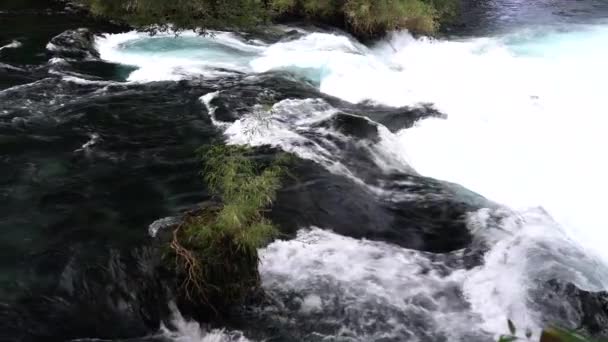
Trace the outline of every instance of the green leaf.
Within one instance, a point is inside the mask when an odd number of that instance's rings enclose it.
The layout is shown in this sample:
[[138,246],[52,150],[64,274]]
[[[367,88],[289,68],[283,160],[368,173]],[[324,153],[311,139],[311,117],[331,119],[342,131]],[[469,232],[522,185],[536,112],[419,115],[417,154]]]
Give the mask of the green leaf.
[[503,335],[501,335],[498,341],[499,342],[511,342],[516,341],[519,339],[515,336]]
[[569,331],[564,329],[558,328],[548,328],[543,331],[541,337],[540,342],[594,342],[595,340],[586,337],[574,331]]

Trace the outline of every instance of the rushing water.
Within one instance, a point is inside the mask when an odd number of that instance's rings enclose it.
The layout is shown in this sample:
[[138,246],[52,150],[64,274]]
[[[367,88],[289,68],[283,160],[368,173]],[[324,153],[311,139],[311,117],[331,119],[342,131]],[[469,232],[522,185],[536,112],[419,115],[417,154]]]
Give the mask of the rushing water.
[[[302,340],[311,341],[488,341],[506,330],[507,318],[537,334],[547,322],[592,328],[593,317],[605,317],[607,309],[576,304],[585,296],[549,284],[573,284],[585,291],[608,291],[608,236],[603,231],[603,198],[608,189],[608,160],[602,148],[608,144],[603,85],[608,76],[604,63],[608,58],[608,5],[600,1],[501,1],[467,3],[466,35],[435,40],[398,32],[368,47],[342,33],[279,27],[257,37],[221,31],[205,37],[189,33],[150,36],[135,32],[99,34],[95,39],[96,52],[79,50],[52,37],[66,29],[85,26],[78,17],[60,9],[9,10],[0,17],[12,22],[43,15],[73,18],[42,33],[5,32],[0,41],[0,120],[3,231],[0,299],[8,304],[0,313],[9,340],[99,338],[192,341]],[[292,238],[275,242],[261,251],[261,277],[271,302],[247,309],[246,319],[208,327],[182,317],[142,265],[150,262],[148,226],[157,219],[173,216],[208,197],[197,178],[198,165],[191,152],[199,145],[221,140],[258,147],[262,155],[274,152],[268,146],[295,153],[300,159],[294,169],[298,181],[289,183],[281,193],[271,215]],[[86,266],[107,259],[109,272],[93,276]],[[119,28],[96,22],[94,30],[119,32]],[[121,272],[138,264],[137,277]],[[60,329],[56,324],[66,319],[72,323]],[[165,220],[150,226],[154,232]]]

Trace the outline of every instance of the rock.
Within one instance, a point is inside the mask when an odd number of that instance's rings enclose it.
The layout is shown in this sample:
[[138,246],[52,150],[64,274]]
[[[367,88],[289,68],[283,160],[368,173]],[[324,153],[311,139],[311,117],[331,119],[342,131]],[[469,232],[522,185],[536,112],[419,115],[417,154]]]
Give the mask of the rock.
[[240,36],[245,40],[254,43],[257,41],[262,42],[268,44],[273,44],[282,41],[288,41],[300,38],[306,34],[306,30],[301,30],[284,28],[271,26],[272,27],[265,27],[257,28],[249,32],[239,33],[235,33]]
[[[387,181],[388,185],[387,191],[395,189],[412,195],[402,199],[375,197],[368,189],[345,177],[333,174],[312,162],[303,160],[299,160],[290,165],[290,170],[295,180],[287,179],[274,204],[270,216],[274,222],[280,226],[283,234],[292,235],[300,228],[314,226],[330,229],[341,235],[387,242],[411,249],[438,253],[455,251],[470,246],[472,237],[466,223],[466,214],[492,204],[480,197],[475,201],[455,193],[443,183],[432,179],[415,175],[400,174]],[[479,256],[468,250],[465,262],[473,267],[479,264]],[[377,178],[387,177],[380,174],[371,174]]]
[[90,59],[95,59],[100,57],[99,53],[94,46],[94,36],[87,28],[80,28],[76,30],[68,30],[54,37],[47,45],[46,49],[53,57],[83,59],[87,58]]
[[161,230],[164,230],[172,227],[180,223],[182,219],[175,217],[166,217],[157,220],[150,224],[148,228],[148,232],[151,237],[156,237],[158,232]]
[[378,129],[378,125],[364,117],[339,113],[332,118],[327,122],[323,122],[322,125],[329,126],[333,129],[347,136],[354,137],[358,139],[367,139],[374,142],[379,142]]
[[36,77],[29,72],[28,70],[10,65],[6,64],[0,62],[0,90],[4,89],[9,88],[16,85],[23,84],[35,81]]
[[[171,279],[166,282],[162,274],[158,272],[161,254],[159,249],[145,247],[123,252],[109,251],[106,255],[96,258],[75,258],[66,264],[59,279],[53,286],[30,289],[10,303],[0,303],[0,339],[4,341],[38,341],[45,340],[62,341],[86,338],[92,336],[109,340],[144,336],[157,329],[160,323],[171,315],[168,303],[172,300],[174,291],[168,285]],[[87,253],[84,247],[81,256]],[[20,338],[8,339],[16,336]]]
[[575,285],[571,283],[553,279],[546,282],[540,286],[534,296],[532,296],[533,303],[542,313],[543,323],[548,326],[557,326],[568,329],[581,329],[593,336],[599,338],[603,338],[608,337],[608,292],[604,291],[598,292],[587,291],[580,289]]

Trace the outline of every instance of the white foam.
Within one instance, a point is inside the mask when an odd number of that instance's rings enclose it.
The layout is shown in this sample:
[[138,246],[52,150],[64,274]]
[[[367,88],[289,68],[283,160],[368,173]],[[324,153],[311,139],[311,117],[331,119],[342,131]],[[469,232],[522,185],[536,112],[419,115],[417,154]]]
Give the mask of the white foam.
[[300,309],[302,312],[307,314],[315,312],[322,312],[323,304],[322,298],[318,295],[314,294],[311,294],[306,296],[303,300],[302,305]]
[[[345,175],[361,182],[352,172],[335,157],[339,150],[330,140],[323,139],[322,143],[316,142],[300,134],[299,132],[314,131],[320,135],[324,133],[332,134],[335,138],[344,140],[347,138],[337,133],[318,126],[313,129],[313,125],[334,116],[338,111],[321,99],[315,99],[293,100],[289,99],[278,102],[269,109],[259,106],[249,114],[229,125],[224,125],[228,143],[238,145],[262,146],[266,145],[278,147],[287,152],[295,153],[299,157],[317,162],[333,172]],[[209,106],[210,97],[216,93],[204,95],[202,100]]]
[[[427,323],[430,336],[440,330],[444,335],[462,337],[480,325],[475,313],[468,312],[464,303],[454,303],[459,300],[456,294],[447,299],[445,292],[452,293],[452,289],[460,287],[467,273],[460,269],[444,274],[437,269],[429,255],[380,242],[375,242],[344,237],[326,230],[314,228],[300,231],[295,240],[274,242],[261,252],[260,270],[264,287],[269,293],[294,292],[302,297],[299,320],[305,321],[309,316],[322,311],[321,320],[327,324],[336,320],[343,321],[340,331],[350,331],[355,340],[374,340],[383,336],[390,338],[402,336],[404,330],[416,329],[416,322],[402,321],[402,314],[433,320]],[[336,306],[343,307],[349,312],[344,314]]]
[[56,64],[63,65],[67,65],[69,64],[66,60],[62,58],[54,57],[49,60],[49,64],[54,65],[58,65]]
[[[392,40],[398,48],[396,53],[382,45],[374,51],[402,67],[399,86],[388,84],[382,94],[367,93],[380,101],[393,104],[412,104],[411,99],[431,102],[449,116],[447,120],[432,119],[423,121],[413,129],[400,132],[401,145],[399,149],[415,169],[425,175],[455,182],[497,201],[518,208],[542,206],[568,230],[571,237],[608,259],[604,246],[608,241],[602,216],[604,197],[608,190],[608,158],[599,146],[608,146],[608,121],[604,112],[602,85],[608,77],[608,70],[602,66],[608,57],[608,49],[603,48],[608,32],[608,27],[589,29],[583,33],[545,33],[539,38],[526,39],[516,36],[499,39],[481,39],[458,42],[415,40],[403,35],[395,35]],[[577,40],[582,35],[586,38],[586,45]]]
[[549,217],[544,210],[537,208],[518,212],[502,209],[495,210],[484,209],[472,214],[469,219],[469,223],[477,237],[486,241],[491,247],[484,257],[484,264],[468,272],[463,285],[463,289],[472,309],[483,318],[482,330],[496,332],[504,331],[506,318],[509,318],[522,328],[529,328],[536,333],[540,332],[541,313],[532,310],[527,306],[530,300],[534,301],[529,291],[541,286],[543,282],[554,279],[574,283],[579,287],[591,291],[599,291],[603,289],[608,280],[608,270],[605,265],[592,257],[585,250],[578,248],[561,226]]
[[4,49],[11,49],[18,48],[22,46],[22,43],[18,41],[15,40],[10,43],[6,45],[0,47],[0,51]]
[[[411,170],[404,158],[393,149],[398,143],[396,136],[383,126],[378,126],[379,141],[375,142],[367,139],[361,139],[357,141],[321,123],[337,115],[338,111],[322,99],[289,99],[281,101],[268,108],[257,106],[248,114],[232,123],[219,122],[214,115],[215,110],[210,101],[220,93],[215,92],[204,95],[200,99],[210,112],[213,123],[217,126],[222,128],[229,144],[256,146],[269,146],[278,147],[284,151],[296,154],[301,158],[315,161],[333,173],[345,176],[361,185],[365,186],[377,195],[403,198],[412,194],[391,193],[373,185],[366,184],[356,172],[347,165],[347,156],[342,156],[342,152],[336,142],[351,143],[371,154],[378,167],[386,171],[396,170],[407,171]],[[360,119],[370,121],[370,125],[376,125],[366,117],[357,117]]]
[[81,146],[81,148],[76,150],[76,152],[81,151],[88,151],[92,148],[97,144],[98,144],[101,139],[100,135],[97,133],[95,133],[94,132],[89,134],[89,140]]
[[203,329],[198,322],[185,319],[177,309],[175,305],[171,303],[171,307],[173,316],[171,322],[175,329],[171,330],[164,326],[161,326],[161,335],[175,342],[251,342],[251,340],[245,338],[241,332],[235,331],[232,332],[221,329],[215,329],[211,330]]
[[[589,257],[583,250],[573,247],[573,243],[557,223],[549,218],[543,210],[535,209],[516,213],[507,209],[483,209],[470,215],[469,222],[477,238],[490,247],[482,265],[469,270],[450,268],[435,255],[401,248],[390,244],[349,238],[316,228],[301,230],[295,240],[275,242],[261,251],[261,272],[264,287],[271,293],[293,292],[302,296],[300,307],[301,319],[319,312],[325,313],[323,317],[330,323],[334,318],[335,305],[346,306],[352,315],[362,317],[360,321],[345,323],[344,329],[351,330],[387,321],[392,330],[413,329],[399,315],[423,309],[429,312],[429,332],[434,333],[438,331],[458,341],[472,332],[485,333],[496,336],[507,332],[506,319],[514,321],[520,330],[529,329],[536,335],[542,330],[540,313],[528,308],[529,293],[544,282],[555,278],[574,283],[585,290],[598,291],[606,281],[606,266]],[[454,293],[453,288],[463,292],[462,303],[457,296],[445,297],[444,293]],[[373,329],[367,332],[374,336],[356,336],[371,339],[377,338]],[[453,258],[462,259],[461,252],[453,252]],[[377,311],[377,315],[365,316],[367,310]]]
[[207,77],[217,77],[231,74],[225,70],[241,72],[251,71],[248,65],[250,58],[264,48],[255,44],[248,44],[237,38],[234,34],[226,32],[212,32],[212,36],[201,36],[194,32],[180,32],[178,37],[173,33],[158,34],[154,36],[150,36],[144,33],[132,32],[117,34],[110,34],[96,38],[96,46],[102,59],[109,61],[139,67],[129,75],[128,81],[142,81],[178,80],[196,75],[203,75]]
[[199,99],[206,107],[209,114],[211,120],[214,125],[218,127],[225,127],[223,128],[230,126],[230,123],[225,123],[220,121],[216,119],[215,114],[216,108],[211,103],[212,100],[220,94],[220,93],[221,92],[217,91],[216,92],[212,92],[204,95],[199,98]]
[[[369,58],[365,56],[369,51],[366,47],[346,37],[335,34],[317,33],[311,33],[299,39],[275,44],[266,49],[261,56],[251,62],[251,66],[255,72],[265,72],[271,70],[296,68],[316,70],[315,75],[306,75],[317,81],[322,81],[320,90],[324,90],[324,85],[329,77],[335,77],[344,73],[348,73],[357,68],[358,65],[365,66],[370,63]],[[367,69],[361,67],[361,71]]]
[[449,118],[425,120],[412,129],[402,130],[395,138],[391,133],[383,134],[384,155],[392,153],[397,164],[387,167],[398,167],[409,164],[421,174],[458,183],[491,199],[518,209],[541,206],[562,225],[571,237],[608,261],[608,254],[604,247],[608,240],[602,215],[605,195],[608,191],[608,157],[600,147],[608,145],[608,120],[605,115],[603,85],[608,77],[608,69],[603,66],[608,58],[608,49],[604,43],[608,38],[608,26],[572,26],[559,31],[529,29],[499,37],[446,41],[425,38],[417,39],[406,33],[396,33],[387,41],[370,50],[351,42],[346,37],[317,33],[286,43],[273,45],[251,64],[257,72],[292,66],[320,70],[319,86],[322,91],[353,102],[368,100],[393,106],[412,105],[430,101]]
[[62,80],[69,82],[70,82],[83,85],[95,84],[93,85],[109,85],[117,83],[115,82],[110,81],[92,80],[88,80],[80,77],[74,76],[63,76],[64,74],[63,73],[52,70],[48,72],[52,74],[60,75],[62,76]]

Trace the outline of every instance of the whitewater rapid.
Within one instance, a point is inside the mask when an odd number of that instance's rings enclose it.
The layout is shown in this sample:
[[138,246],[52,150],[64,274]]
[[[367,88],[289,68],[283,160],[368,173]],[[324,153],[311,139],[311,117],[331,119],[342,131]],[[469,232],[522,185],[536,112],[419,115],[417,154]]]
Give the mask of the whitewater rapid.
[[270,44],[245,42],[229,33],[217,33],[210,39],[186,33],[176,40],[171,36],[149,38],[137,33],[114,35],[98,41],[103,59],[139,66],[130,76],[131,81],[178,79],[194,74],[210,77],[226,74],[226,70],[242,72],[261,72],[279,69],[299,70],[318,84],[321,91],[354,102],[369,100],[393,106],[410,105],[427,102],[448,115],[448,120],[430,119],[398,134],[401,144],[398,152],[421,174],[458,183],[494,200],[517,209],[541,206],[568,229],[571,236],[608,258],[603,246],[608,236],[601,236],[603,228],[601,216],[604,195],[608,190],[604,175],[608,174],[608,163],[602,149],[608,142],[602,85],[608,77],[608,70],[603,65],[608,56],[604,42],[608,40],[608,24],[562,28],[527,29],[501,36],[450,41],[414,38],[406,33],[396,33],[370,49],[343,35],[312,32],[292,41]]
[[[608,77],[608,70],[604,65],[608,57],[608,24],[523,29],[498,36],[449,40],[417,39],[402,31],[369,48],[340,33],[302,32],[298,38],[272,44],[245,40],[232,33],[217,33],[211,38],[187,33],[176,39],[170,36],[149,37],[139,33],[111,34],[97,40],[102,59],[138,67],[128,78],[132,83],[197,77],[214,78],[233,73],[253,74],[286,69],[302,75],[323,92],[354,103],[366,101],[392,106],[431,104],[448,117],[422,120],[415,127],[392,133],[385,128],[380,129],[381,141],[368,148],[381,169],[413,167],[419,174],[463,185],[505,206],[505,219],[497,226],[489,210],[470,214],[469,225],[473,232],[493,244],[479,269],[458,271],[443,279],[422,279],[425,288],[456,282],[461,286],[472,311],[482,319],[455,314],[461,327],[474,327],[494,333],[504,332],[505,318],[514,317],[522,325],[538,330],[536,314],[526,307],[528,283],[536,277],[544,279],[559,271],[584,289],[608,289],[608,252],[604,247],[608,240],[603,221],[604,194],[608,193],[608,159],[602,147],[608,146],[607,124],[603,86]],[[300,290],[307,280],[325,274],[343,274],[338,280],[356,293],[378,293],[366,282],[366,272],[409,267],[409,257],[427,262],[425,256],[409,251],[393,251],[389,259],[378,261],[364,256],[356,263],[360,268],[335,270],[361,254],[352,251],[393,250],[391,246],[349,239],[313,228],[301,232],[297,241],[274,243],[263,252],[262,274],[266,287],[272,287],[276,278],[294,277],[281,285]],[[304,144],[306,138],[299,134],[335,113],[323,100],[286,100],[230,124],[221,123],[229,142],[254,145],[273,145],[320,163],[331,171],[357,179],[348,167],[333,158],[332,148],[316,142]],[[394,298],[411,280],[374,274],[387,298]],[[321,310],[325,299],[313,291],[304,300],[304,310]],[[317,260],[325,247],[344,246],[342,253],[329,259]],[[201,94],[201,101],[213,112],[210,102],[217,93]],[[311,238],[321,253],[309,253]],[[556,261],[547,263],[546,254],[552,254]],[[252,129],[262,116],[266,121]],[[319,132],[338,136],[336,132]]]
[[[400,64],[406,70],[402,78],[407,80],[406,88],[417,99],[434,103],[440,111],[448,114],[448,120],[425,120],[414,129],[400,132],[404,150],[413,166],[422,174],[459,183],[492,199],[517,209],[541,206],[564,227],[570,236],[608,260],[608,255],[603,246],[608,238],[601,214],[608,185],[605,176],[608,171],[608,161],[602,147],[608,145],[608,139],[605,133],[608,128],[602,86],[608,76],[608,70],[600,66],[608,55],[603,43],[608,39],[608,26],[578,28],[573,32],[550,31],[546,32],[526,31],[495,39],[479,39],[461,42],[428,42],[414,45],[407,37],[393,37],[393,45],[401,46],[395,53],[386,45],[379,47],[389,61]],[[398,95],[385,95],[389,101],[399,102]]]

